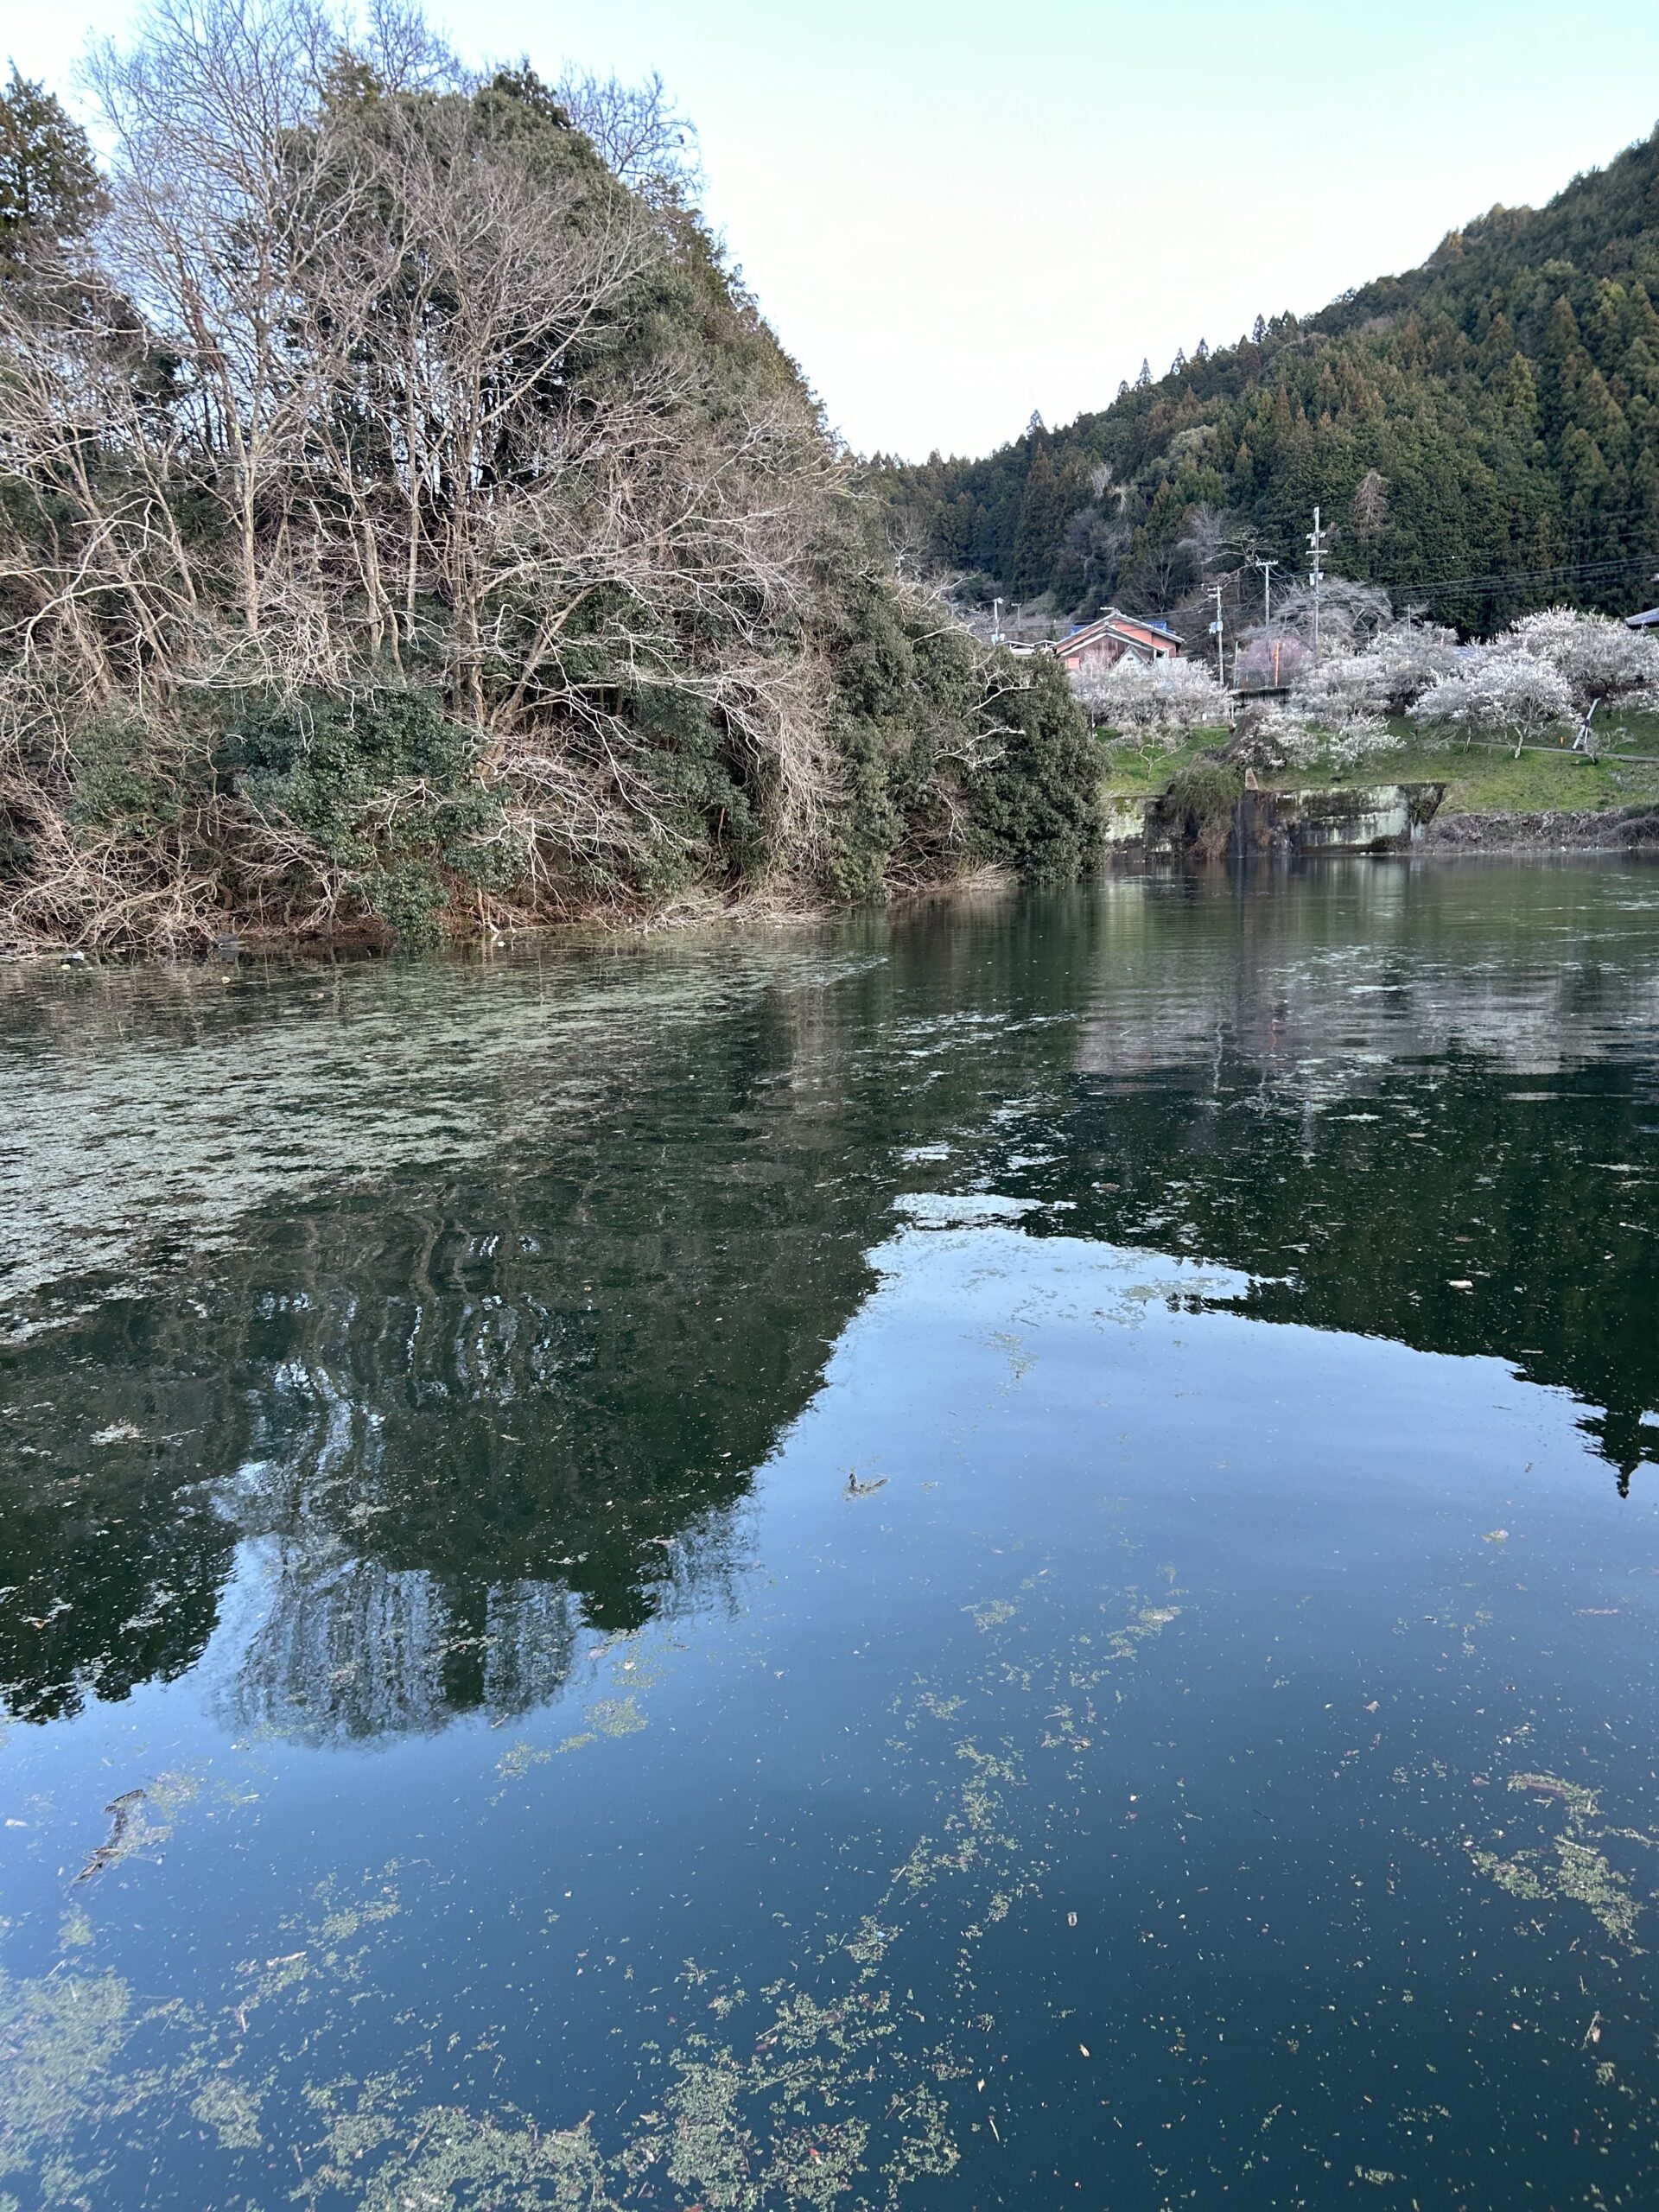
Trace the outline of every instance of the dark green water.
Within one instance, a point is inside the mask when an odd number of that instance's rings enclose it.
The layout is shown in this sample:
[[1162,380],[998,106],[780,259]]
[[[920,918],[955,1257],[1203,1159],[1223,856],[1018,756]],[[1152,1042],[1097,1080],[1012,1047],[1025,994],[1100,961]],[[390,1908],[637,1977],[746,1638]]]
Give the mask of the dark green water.
[[1645,2206],[1659,2194],[1659,1819],[1653,1649],[1659,1605],[1659,872],[1611,866],[1424,868],[1369,861],[1297,876],[1141,881],[805,931],[539,950],[500,962],[0,975],[0,2204],[114,2207],[1314,2207]]

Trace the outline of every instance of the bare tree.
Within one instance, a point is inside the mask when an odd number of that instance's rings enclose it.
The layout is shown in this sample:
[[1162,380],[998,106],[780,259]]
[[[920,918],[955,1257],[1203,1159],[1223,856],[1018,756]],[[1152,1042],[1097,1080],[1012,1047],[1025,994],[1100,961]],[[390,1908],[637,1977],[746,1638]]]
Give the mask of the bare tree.
[[188,460],[202,495],[223,510],[236,552],[242,620],[257,637],[262,616],[261,505],[298,456],[329,365],[290,341],[302,269],[315,248],[315,229],[340,209],[335,190],[319,202],[317,156],[297,175],[295,163],[334,41],[334,26],[309,0],[280,0],[257,12],[226,0],[159,0],[139,42],[124,54],[106,43],[88,68],[114,148],[114,204],[105,246],[111,273],[176,364],[180,458]]
[[1227,536],[1226,519],[1217,509],[1200,503],[1189,510],[1184,535],[1178,541],[1179,547],[1190,556],[1198,584],[1200,588],[1221,556]]
[[[63,808],[87,734],[143,727],[150,767],[189,744],[191,696],[368,697],[388,677],[441,684],[535,896],[554,899],[569,862],[611,872],[681,835],[642,699],[672,696],[753,764],[785,850],[810,850],[835,782],[824,738],[824,671],[803,639],[840,472],[804,392],[784,378],[738,374],[687,331],[670,339],[639,308],[696,249],[688,225],[620,181],[629,168],[669,190],[683,130],[655,87],[594,95],[601,162],[531,79],[455,87],[450,60],[415,17],[381,10],[360,49],[311,0],[163,0],[130,52],[101,51],[92,71],[113,145],[112,208],[93,253],[68,252],[54,281],[0,303],[0,467],[27,493],[0,510],[0,767],[31,817],[40,900],[118,938],[200,900],[200,823],[239,838],[244,882],[311,880],[321,914],[350,887],[338,861],[222,784],[184,806],[144,863],[72,833]],[[426,804],[420,790],[396,788],[382,808]]]
[[1376,537],[1386,525],[1389,518],[1389,480],[1373,467],[1364,475],[1356,491],[1351,507],[1351,516],[1357,533],[1363,537]]
[[556,97],[574,124],[586,134],[614,175],[655,204],[673,197],[688,203],[699,196],[703,182],[695,128],[673,104],[655,72],[639,85],[626,85],[613,75],[601,77],[589,71],[566,69],[556,88]]
[[[1327,575],[1322,578],[1319,601],[1319,634],[1325,650],[1342,652],[1361,651],[1394,622],[1392,604],[1385,589]],[[1275,588],[1274,597],[1274,626],[1285,633],[1306,641],[1311,635],[1313,613],[1313,594],[1305,582],[1281,589]]]

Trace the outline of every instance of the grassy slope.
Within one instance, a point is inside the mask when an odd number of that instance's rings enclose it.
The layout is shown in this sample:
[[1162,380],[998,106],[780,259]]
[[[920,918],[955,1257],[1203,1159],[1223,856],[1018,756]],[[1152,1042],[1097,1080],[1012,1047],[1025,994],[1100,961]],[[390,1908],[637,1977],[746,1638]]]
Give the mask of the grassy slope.
[[[1618,752],[1653,749],[1651,760],[1588,760],[1566,748],[1524,753],[1517,761],[1508,749],[1425,751],[1408,741],[1406,749],[1344,776],[1325,768],[1261,776],[1265,787],[1313,788],[1396,781],[1440,781],[1449,785],[1441,811],[1446,814],[1610,809],[1659,800],[1659,751],[1652,727],[1605,730],[1602,741]],[[1149,760],[1117,747],[1109,747],[1103,789],[1109,794],[1146,797],[1163,789],[1180,766],[1224,741],[1224,731],[1203,732],[1175,753],[1156,753]]]

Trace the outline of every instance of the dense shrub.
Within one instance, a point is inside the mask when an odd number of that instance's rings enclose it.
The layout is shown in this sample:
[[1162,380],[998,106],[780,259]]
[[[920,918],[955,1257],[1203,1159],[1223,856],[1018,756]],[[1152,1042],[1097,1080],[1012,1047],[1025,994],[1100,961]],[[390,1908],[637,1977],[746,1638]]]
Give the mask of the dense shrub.
[[1243,772],[1235,766],[1212,759],[1200,759],[1180,769],[1158,802],[1158,824],[1176,843],[1212,855],[1222,852],[1230,839],[1238,804],[1245,788]]
[[475,739],[446,715],[438,696],[430,690],[380,689],[343,700],[325,696],[274,702],[256,697],[245,701],[219,747],[216,764],[230,791],[260,817],[296,834],[295,868],[302,875],[313,855],[323,860],[355,890],[364,908],[409,944],[432,941],[454,885],[486,881],[493,854],[487,834],[499,827],[499,805],[475,772]]
[[978,849],[987,857],[1036,876],[1076,877],[1094,860],[1099,842],[1102,753],[1059,664],[1044,656],[1021,661],[1005,658],[1007,688],[996,697],[994,711],[1003,725],[1000,753],[969,779]]

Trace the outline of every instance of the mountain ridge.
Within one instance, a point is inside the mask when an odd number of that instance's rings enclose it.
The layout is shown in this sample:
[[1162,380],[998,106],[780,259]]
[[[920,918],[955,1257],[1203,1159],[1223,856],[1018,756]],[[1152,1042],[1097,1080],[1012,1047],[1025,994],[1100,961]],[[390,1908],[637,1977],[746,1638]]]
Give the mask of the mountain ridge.
[[1540,209],[1495,207],[1447,234],[1416,269],[1368,280],[1306,318],[1277,315],[1230,347],[1198,353],[1058,429],[1039,425],[989,456],[868,463],[867,480],[887,503],[893,535],[977,597],[1039,601],[1052,617],[1082,619],[1114,599],[1135,612],[1159,612],[1217,574],[1217,532],[1236,558],[1274,558],[1287,576],[1300,563],[1316,502],[1333,530],[1335,566],[1466,630],[1487,630],[1554,599],[1618,612],[1643,600],[1659,542],[1659,131],[1580,176]]

